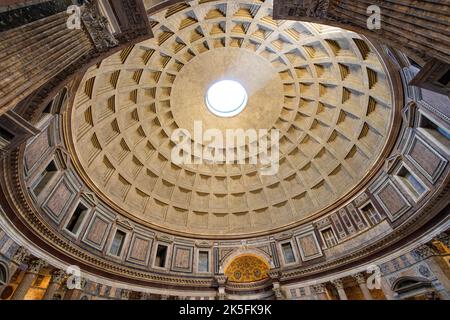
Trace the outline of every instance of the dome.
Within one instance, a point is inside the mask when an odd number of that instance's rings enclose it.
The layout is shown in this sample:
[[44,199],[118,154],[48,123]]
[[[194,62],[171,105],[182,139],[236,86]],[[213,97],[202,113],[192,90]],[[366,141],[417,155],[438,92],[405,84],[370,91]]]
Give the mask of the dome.
[[[155,37],[107,58],[87,71],[75,97],[67,125],[78,169],[84,179],[101,198],[129,217],[158,228],[202,236],[234,236],[262,233],[294,225],[317,216],[352,194],[377,165],[391,133],[393,113],[390,80],[374,47],[366,40],[354,33],[337,28],[302,22],[272,20],[272,2],[252,4],[242,1],[193,2],[156,13],[151,19]],[[276,129],[279,133],[279,167],[273,175],[263,175],[260,163],[250,163],[257,142],[252,135],[238,142],[231,149],[224,145],[222,152],[244,151],[241,158],[227,163],[192,157],[188,163],[174,162],[172,151],[175,145],[173,133],[181,129],[188,131],[192,150],[208,147],[201,134],[210,129],[220,130],[225,138],[225,130],[267,130],[267,136]],[[241,85],[247,97],[244,109],[232,117],[219,117],[208,109],[207,93],[219,80],[234,80]],[[195,123],[200,124],[195,133]]]

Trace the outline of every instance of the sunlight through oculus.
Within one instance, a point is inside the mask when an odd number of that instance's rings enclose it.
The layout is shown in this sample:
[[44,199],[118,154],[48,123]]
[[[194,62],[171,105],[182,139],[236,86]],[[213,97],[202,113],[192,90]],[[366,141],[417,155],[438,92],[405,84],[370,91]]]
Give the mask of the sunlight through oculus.
[[209,110],[214,114],[221,117],[231,117],[236,115],[243,111],[247,103],[248,98],[247,93],[243,86],[238,82],[230,80],[221,80],[210,86],[206,94],[206,104]]

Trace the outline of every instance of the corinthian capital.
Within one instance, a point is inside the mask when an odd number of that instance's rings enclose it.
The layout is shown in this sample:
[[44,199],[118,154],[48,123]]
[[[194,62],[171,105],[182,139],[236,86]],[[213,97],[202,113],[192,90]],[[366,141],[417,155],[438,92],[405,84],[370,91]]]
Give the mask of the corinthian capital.
[[322,294],[326,292],[326,289],[324,284],[316,284],[318,285],[313,285],[312,288],[315,294]]
[[41,269],[42,268],[48,264],[43,260],[41,259],[35,259],[31,261],[28,267],[28,269],[27,271],[31,273],[39,273],[39,272]]
[[290,16],[305,17],[309,17],[326,18],[330,4],[330,0],[295,0],[291,1],[279,0],[274,0],[274,9],[276,9],[276,18],[285,18]]
[[86,3],[82,8],[82,12],[81,19],[95,46],[98,51],[101,52],[106,51],[110,48],[117,46],[119,42],[109,30],[107,24],[108,26],[108,19],[102,16],[97,6],[96,1],[92,1],[91,3]]
[[448,249],[449,247],[449,238],[450,238],[448,233],[444,232],[436,236],[433,240],[438,241],[445,245]]
[[278,269],[273,269],[268,271],[268,274],[271,279],[275,281],[279,281],[280,278],[282,274],[280,270]]
[[356,280],[358,284],[363,284],[367,281],[366,280],[363,273],[358,273],[351,276]]
[[20,264],[25,263],[30,254],[30,252],[22,246],[18,248],[12,259],[12,260],[18,264]]
[[51,282],[53,283],[62,284],[66,276],[66,273],[62,270],[57,269],[52,272]]
[[305,2],[308,7],[307,8],[306,15],[309,17],[314,17],[323,18],[327,16],[327,13],[329,5],[329,0],[306,0]]
[[224,275],[219,275],[215,276],[215,279],[219,286],[224,286],[226,282],[228,277]]
[[331,281],[334,286],[338,289],[343,289],[343,283],[341,279],[336,279],[332,281]]
[[128,300],[130,295],[130,291],[125,289],[122,289],[120,295],[122,300]]

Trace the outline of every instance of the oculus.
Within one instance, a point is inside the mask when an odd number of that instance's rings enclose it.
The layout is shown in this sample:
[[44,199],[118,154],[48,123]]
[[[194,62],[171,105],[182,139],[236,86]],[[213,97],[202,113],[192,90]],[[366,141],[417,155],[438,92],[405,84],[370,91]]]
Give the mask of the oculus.
[[242,112],[246,106],[248,99],[247,93],[243,86],[239,82],[231,80],[222,80],[214,83],[209,87],[206,93],[205,100],[207,106],[210,112],[220,117],[232,117]]

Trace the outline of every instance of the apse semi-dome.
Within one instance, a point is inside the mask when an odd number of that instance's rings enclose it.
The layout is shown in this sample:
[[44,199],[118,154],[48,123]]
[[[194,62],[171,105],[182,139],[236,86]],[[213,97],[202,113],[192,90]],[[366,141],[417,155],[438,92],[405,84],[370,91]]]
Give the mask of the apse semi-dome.
[[[159,229],[204,237],[250,235],[283,229],[312,219],[345,202],[377,170],[389,144],[392,129],[393,103],[390,80],[376,50],[368,40],[352,32],[333,27],[303,22],[272,20],[272,1],[258,3],[217,1],[201,2],[194,1],[171,7],[150,16],[155,38],[137,44],[107,58],[87,71],[79,86],[66,120],[66,139],[73,152],[73,163],[83,179],[100,198],[124,215],[140,223]],[[194,138],[194,121],[201,121],[204,129],[279,129],[280,167],[276,175],[261,175],[259,164],[178,164],[171,160],[171,151],[174,145],[170,135],[179,128],[190,131],[193,145],[203,143]],[[212,84],[222,80],[233,80],[245,89],[244,108],[231,117],[220,117],[209,110],[205,96]],[[248,150],[250,141],[235,147]]]

